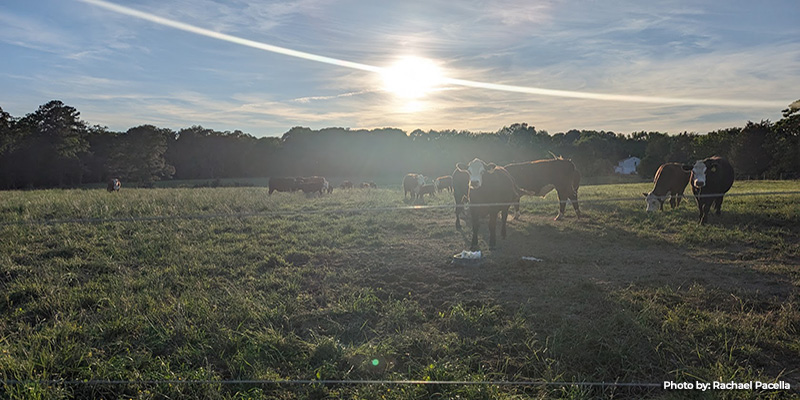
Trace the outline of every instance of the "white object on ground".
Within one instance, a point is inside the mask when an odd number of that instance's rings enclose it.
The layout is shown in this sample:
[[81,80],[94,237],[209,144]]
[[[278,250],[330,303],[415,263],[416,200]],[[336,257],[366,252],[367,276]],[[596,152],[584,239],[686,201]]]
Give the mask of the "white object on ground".
[[545,260],[539,258],[527,256],[521,256],[522,260],[531,261],[533,261],[540,262]]
[[463,250],[461,253],[454,256],[455,258],[466,259],[480,259],[482,256],[481,251],[473,251],[475,252]]

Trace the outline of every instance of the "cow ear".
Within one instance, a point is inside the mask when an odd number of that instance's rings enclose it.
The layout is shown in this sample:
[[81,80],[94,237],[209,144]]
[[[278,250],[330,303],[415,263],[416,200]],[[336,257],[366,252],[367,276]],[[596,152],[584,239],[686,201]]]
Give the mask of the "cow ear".
[[466,170],[467,168],[466,164],[462,163],[457,163],[456,166],[457,169],[460,170]]
[[496,164],[494,163],[490,163],[486,165],[487,172],[488,171],[492,171],[496,168]]
[[693,169],[693,165],[684,164],[683,166],[682,164],[682,169],[685,171],[691,171]]

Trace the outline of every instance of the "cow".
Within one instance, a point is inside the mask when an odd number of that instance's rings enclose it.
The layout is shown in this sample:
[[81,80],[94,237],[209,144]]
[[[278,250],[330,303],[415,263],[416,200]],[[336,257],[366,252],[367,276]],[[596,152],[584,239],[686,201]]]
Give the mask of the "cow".
[[435,179],[435,183],[437,191],[441,192],[446,189],[452,191],[453,189],[453,178],[449,174],[445,176],[441,176]]
[[463,214],[466,216],[464,204],[468,201],[469,197],[470,181],[470,177],[465,164],[461,163],[457,163],[455,169],[452,174],[452,183],[453,193],[456,205],[455,209],[456,217],[456,229],[461,230],[460,220]]
[[409,173],[405,175],[403,180],[404,196],[404,200],[410,191],[411,195],[411,199],[413,203],[419,193],[420,188],[425,184],[425,177],[420,174]]
[[271,177],[269,181],[269,196],[275,191],[282,192],[293,192],[299,190],[299,179],[292,177]]
[[374,182],[370,181],[364,181],[366,182],[362,182],[360,185],[361,188],[377,188],[377,186]]
[[716,214],[720,215],[724,194],[732,187],[734,180],[734,170],[730,163],[725,159],[717,156],[713,156],[705,159],[697,161],[694,165],[684,165],[683,168],[691,171],[690,183],[699,209],[699,220],[700,224],[705,224],[709,212],[712,205],[714,205]]
[[119,179],[115,178],[109,180],[107,187],[107,191],[110,192],[118,192],[121,188],[121,183]]
[[299,189],[303,191],[306,194],[317,192],[321,195],[328,190],[329,186],[330,186],[328,182],[324,177],[316,176],[312,176],[310,177],[306,177],[298,178],[299,182]]
[[506,225],[509,207],[513,203],[517,202],[521,195],[519,190],[513,178],[505,168],[491,163],[486,163],[476,158],[467,165],[470,181],[469,203],[473,230],[471,250],[478,250],[478,239],[479,217],[489,214],[489,247],[494,249],[496,242],[496,230],[497,214],[501,212],[501,238],[506,239]]
[[[580,174],[571,161],[558,157],[558,158],[509,164],[504,167],[513,178],[516,184],[524,193],[538,195],[543,197],[552,190],[556,190],[559,200],[559,214],[553,219],[557,221],[563,217],[567,201],[571,202],[578,218],[582,216],[579,208],[577,194],[580,181]],[[520,217],[519,205],[515,204],[515,220]]]
[[648,193],[643,193],[647,204],[646,212],[650,212],[658,210],[663,210],[663,206],[668,197],[672,209],[679,207],[685,189],[690,179],[690,172],[684,169],[682,164],[678,163],[665,163],[660,166],[655,175],[654,180],[654,186],[652,191]]
[[345,180],[340,186],[341,189],[352,189],[354,185],[353,184],[351,181],[347,180]]
[[420,187],[418,195],[418,199],[419,199],[424,202],[424,195],[427,194],[431,196],[435,197],[435,193],[436,189],[434,184],[425,184]]

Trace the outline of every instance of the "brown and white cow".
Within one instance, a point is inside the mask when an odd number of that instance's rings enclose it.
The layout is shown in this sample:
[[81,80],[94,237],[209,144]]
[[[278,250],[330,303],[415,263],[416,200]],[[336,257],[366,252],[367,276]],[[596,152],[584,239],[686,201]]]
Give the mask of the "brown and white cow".
[[724,194],[731,188],[734,181],[734,171],[732,165],[725,159],[717,156],[713,156],[696,162],[693,166],[685,164],[684,169],[691,170],[691,176],[690,181],[692,186],[692,190],[697,202],[699,210],[699,220],[700,224],[705,224],[708,214],[712,205],[715,207],[715,214],[720,215]]
[[456,229],[461,230],[460,218],[466,217],[465,206],[469,199],[470,185],[470,178],[466,164],[458,163],[452,174],[452,181],[453,193],[455,201],[456,225]]
[[[579,209],[577,193],[581,176],[571,161],[559,157],[559,158],[509,164],[504,167],[512,177],[519,188],[524,189],[524,194],[535,194],[543,197],[552,190],[556,190],[559,201],[559,212],[554,220],[559,220],[563,217],[567,202],[571,202],[578,218],[582,216]],[[519,206],[518,203],[515,207],[515,219],[520,218]]]
[[411,197],[412,202],[416,199],[422,186],[425,184],[425,177],[421,174],[409,173],[405,175],[403,180],[404,200],[410,191]]
[[109,180],[107,187],[107,191],[112,192],[116,192],[120,190],[121,188],[121,183],[119,179],[115,178]]
[[366,188],[368,189],[373,188],[377,188],[377,186],[374,182],[370,181],[365,181],[360,184],[361,189],[362,188]]
[[299,182],[298,178],[290,177],[271,177],[269,181],[269,196],[275,191],[282,192],[293,192],[299,189]]
[[476,251],[478,247],[478,240],[479,218],[485,215],[489,215],[489,247],[494,249],[496,242],[496,225],[498,211],[501,215],[501,237],[505,240],[507,218],[510,205],[518,201],[520,193],[513,178],[505,168],[497,166],[493,163],[488,164],[477,158],[468,164],[467,169],[470,179],[469,205],[473,230],[471,249]]
[[690,172],[684,169],[682,164],[678,163],[665,163],[660,166],[655,175],[654,180],[654,186],[652,191],[648,193],[643,193],[647,204],[646,212],[650,212],[663,209],[664,202],[668,199],[672,209],[676,208],[680,204],[685,188],[689,182],[690,176]]
[[446,190],[453,191],[453,177],[449,175],[441,176],[436,179],[434,184],[438,192],[443,192],[441,191]]

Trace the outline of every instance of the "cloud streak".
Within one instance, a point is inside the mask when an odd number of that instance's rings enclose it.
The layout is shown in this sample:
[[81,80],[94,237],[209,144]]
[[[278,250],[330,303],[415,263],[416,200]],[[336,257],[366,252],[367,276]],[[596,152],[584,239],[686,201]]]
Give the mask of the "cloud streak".
[[[545,96],[604,101],[660,104],[669,105],[688,105],[759,108],[772,109],[782,106],[785,102],[754,100],[720,99],[716,98],[678,98],[659,96],[649,96],[622,94],[596,93],[553,89],[494,83],[452,78],[445,78],[443,83],[479,89]],[[100,0],[78,0],[85,3],[101,7],[114,12],[149,21],[157,24],[232,43],[293,57],[348,68],[375,73],[379,73],[383,71],[381,67],[304,52],[264,43],[214,31]]]

